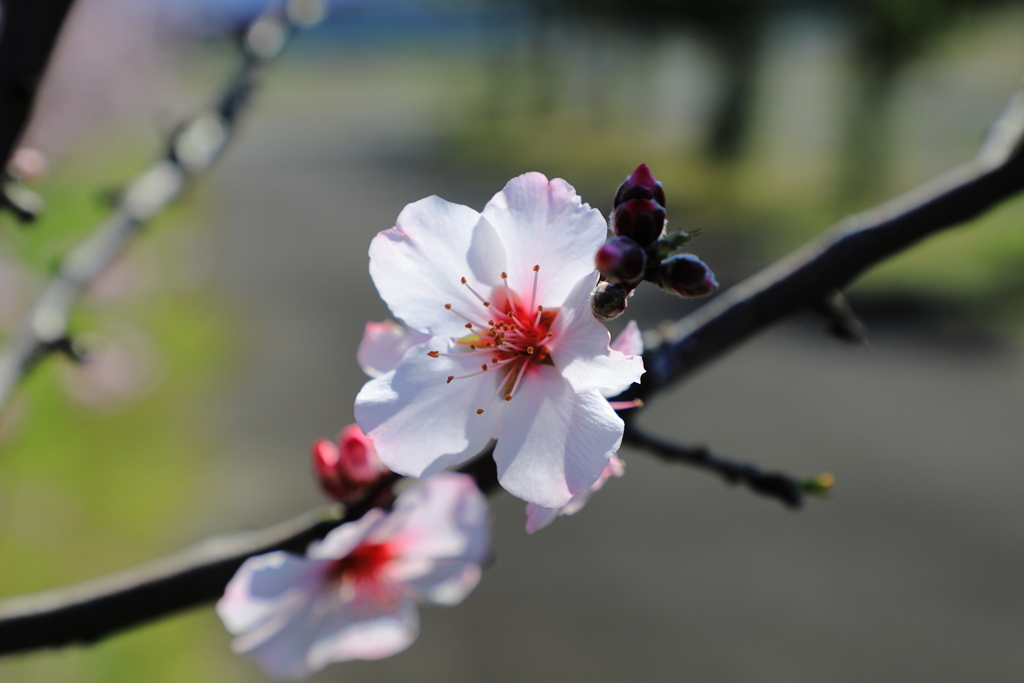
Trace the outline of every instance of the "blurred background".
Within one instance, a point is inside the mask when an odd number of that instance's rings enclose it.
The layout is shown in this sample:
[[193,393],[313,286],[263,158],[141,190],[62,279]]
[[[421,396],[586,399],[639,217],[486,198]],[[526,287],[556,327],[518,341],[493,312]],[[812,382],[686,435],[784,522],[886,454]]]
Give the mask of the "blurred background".
[[[642,161],[665,183],[671,228],[703,228],[693,247],[727,287],[772,262],[849,212],[869,207],[967,160],[1024,75],[1024,7],[1009,0],[778,0],[415,2],[337,2],[322,25],[302,34],[266,74],[236,141],[214,172],[152,226],[92,290],[72,322],[95,361],[84,368],[51,357],[0,418],[0,595],[11,595],[69,584],[158,556],[215,533],[265,526],[323,502],[307,467],[309,444],[351,423],[353,398],[364,380],[354,360],[364,322],[389,316],[367,276],[366,247],[408,203],[432,194],[479,209],[513,175],[534,170],[569,180],[589,204],[608,213],[615,187]],[[332,665],[314,681],[708,681],[1023,680],[1024,522],[1020,507],[1024,392],[1024,200],[1016,199],[875,269],[849,295],[868,325],[871,344],[853,349],[825,335],[821,321],[804,317],[762,335],[647,407],[641,422],[658,433],[773,469],[837,475],[834,494],[795,513],[699,472],[626,450],[627,476],[609,483],[583,512],[527,537],[522,503],[502,494],[493,499],[495,562],[463,606],[422,610],[422,637],[389,661]],[[209,102],[237,59],[234,36],[263,6],[253,1],[77,0],[22,144],[46,156],[29,184],[46,198],[47,210],[32,227],[0,217],[0,330],[11,331],[56,260],[105,216],[111,196],[157,155],[177,121]],[[203,607],[94,645],[0,659],[0,682],[253,682],[265,680],[255,664],[235,656],[212,609]],[[626,314],[648,330],[694,306],[642,287]]]

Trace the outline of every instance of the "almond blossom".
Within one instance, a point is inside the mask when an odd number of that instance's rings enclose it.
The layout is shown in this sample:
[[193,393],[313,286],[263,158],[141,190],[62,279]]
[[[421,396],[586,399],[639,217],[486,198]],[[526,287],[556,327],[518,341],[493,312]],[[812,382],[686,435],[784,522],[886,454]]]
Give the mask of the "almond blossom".
[[305,558],[280,551],[249,558],[242,564],[217,604],[217,613],[235,638],[231,648],[258,661],[269,675],[282,678],[302,678],[333,662],[357,659],[379,659],[403,651],[418,635],[417,603],[458,604],[476,586],[488,548],[488,525],[486,501],[470,476],[445,472],[399,494],[391,513],[375,508],[356,521],[339,526],[319,542],[311,543]]
[[547,507],[560,507],[595,483],[620,445],[624,424],[605,399],[638,381],[643,371],[642,359],[609,348],[610,333],[592,314],[589,297],[598,281],[593,255],[605,240],[608,228],[600,212],[583,203],[568,183],[532,172],[513,179],[480,212],[432,196],[409,205],[400,213],[396,226],[377,235],[370,246],[370,275],[393,314],[410,328],[431,338],[406,350],[396,368],[366,383],[356,398],[356,422],[373,441],[382,462],[400,474],[423,477],[464,462],[497,438],[494,454],[501,486],[523,500]]

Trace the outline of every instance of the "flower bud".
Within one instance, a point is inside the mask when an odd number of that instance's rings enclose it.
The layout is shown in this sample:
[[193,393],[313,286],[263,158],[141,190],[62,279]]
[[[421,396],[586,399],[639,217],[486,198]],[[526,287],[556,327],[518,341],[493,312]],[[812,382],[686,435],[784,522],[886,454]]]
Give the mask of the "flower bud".
[[337,444],[325,439],[316,440],[312,448],[312,462],[315,475],[322,489],[328,497],[347,503],[360,499],[374,483],[390,471],[378,460],[373,443],[360,429],[357,424],[352,424],[341,431],[337,438]]
[[598,251],[595,257],[596,268],[611,282],[638,282],[643,276],[646,265],[646,255],[644,250],[633,240],[627,237],[616,237],[605,243]]
[[666,216],[665,209],[653,199],[631,199],[618,206],[613,213],[612,228],[616,236],[629,237],[642,247],[646,247],[657,240],[663,232]]
[[615,318],[623,312],[627,305],[627,299],[631,290],[629,286],[625,284],[608,282],[599,282],[592,297],[592,308],[595,315],[601,319],[608,320]]
[[698,258],[691,254],[680,254],[664,260],[658,270],[658,278],[662,287],[684,297],[697,297],[709,294],[719,287],[712,270]]
[[663,207],[666,207],[666,199],[662,184],[655,179],[646,165],[642,163],[618,188],[613,201],[613,210],[618,208],[622,204],[629,200],[636,199],[651,199]]

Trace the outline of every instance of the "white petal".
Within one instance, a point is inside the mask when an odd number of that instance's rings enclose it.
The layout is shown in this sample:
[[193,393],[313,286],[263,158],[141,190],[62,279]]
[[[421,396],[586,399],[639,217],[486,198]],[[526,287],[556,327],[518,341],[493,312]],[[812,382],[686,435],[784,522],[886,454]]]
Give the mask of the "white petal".
[[621,442],[624,424],[597,391],[577,393],[555,368],[542,366],[530,370],[512,400],[506,404],[506,414],[495,452],[500,484],[520,499],[546,507],[561,507],[577,494],[594,484],[608,463],[610,454],[616,450]]
[[307,555],[310,559],[327,560],[339,559],[347,555],[381,524],[385,515],[384,511],[378,508],[372,508],[364,516],[357,520],[343,524],[334,529],[321,540],[311,543],[307,551]]
[[321,630],[323,634],[309,650],[308,660],[312,670],[318,670],[329,663],[347,661],[355,659],[375,660],[394,655],[406,649],[418,637],[419,621],[416,606],[411,600],[404,599],[395,611],[378,615],[369,619],[347,620],[345,616],[336,614],[333,623],[326,623]]
[[638,356],[642,355],[644,348],[642,334],[635,320],[631,320],[627,324],[611,344],[611,348],[627,356],[634,355]]
[[430,477],[421,484],[402,493],[396,502],[394,511],[385,524],[374,532],[374,537],[390,538],[401,553],[388,567],[389,577],[412,588],[416,598],[442,604],[457,604],[475,587],[480,577],[480,566],[489,551],[487,502],[470,476],[456,473],[442,473]]
[[382,322],[367,322],[357,352],[357,361],[363,371],[371,377],[377,377],[388,372],[396,367],[407,349],[418,344],[425,342],[430,336],[417,331],[408,329],[392,320],[386,320]]
[[255,632],[276,620],[280,614],[297,609],[319,588],[319,574],[314,564],[298,556],[280,551],[248,558],[241,566],[226,587],[224,594],[215,607],[228,632],[239,635]]
[[558,508],[548,508],[531,503],[527,503],[526,508],[526,513],[527,519],[525,529],[527,533],[532,534],[546,527],[552,523],[558,515]]
[[464,321],[443,307],[448,304],[465,315],[487,319],[481,302],[459,281],[463,276],[484,296],[488,295],[505,265],[504,254],[492,227],[474,210],[433,196],[405,206],[394,228],[379,233],[372,241],[369,252],[371,276],[378,291],[395,316],[412,328],[438,335],[457,337],[465,334]]
[[590,296],[599,275],[593,273],[585,276],[577,282],[551,327],[553,337],[548,347],[555,365],[578,392],[597,390],[606,395],[616,395],[639,380],[644,371],[642,358],[638,356],[628,356],[609,347],[610,334],[605,326],[593,316],[590,305]]
[[[364,385],[356,398],[355,416],[360,428],[373,440],[379,459],[395,472],[414,477],[428,476],[450,466],[463,462],[483,449],[500,426],[505,401],[494,401],[502,374],[496,368],[474,377],[446,382],[448,376],[464,376],[480,370],[481,364],[489,360],[485,355],[428,357],[427,351],[449,352],[448,339],[436,337],[425,344],[411,348],[395,370]],[[451,344],[453,353],[465,351],[465,347]],[[486,413],[478,415],[477,408],[484,408]]]
[[584,275],[594,270],[594,255],[607,236],[607,224],[601,212],[582,202],[572,186],[559,178],[550,181],[541,173],[527,173],[511,180],[484,208],[483,215],[493,226],[504,245],[508,265],[509,285],[522,296],[527,296],[532,289],[535,265],[540,265],[537,304],[550,308],[560,306],[576,282]]

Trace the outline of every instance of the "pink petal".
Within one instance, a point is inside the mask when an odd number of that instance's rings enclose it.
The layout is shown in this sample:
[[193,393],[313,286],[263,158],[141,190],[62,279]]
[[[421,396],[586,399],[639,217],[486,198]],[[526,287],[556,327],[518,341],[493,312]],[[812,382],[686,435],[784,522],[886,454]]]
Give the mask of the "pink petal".
[[527,533],[532,534],[546,527],[552,523],[558,515],[558,508],[550,508],[541,506],[531,503],[527,503],[526,508],[527,521],[525,528]]
[[627,356],[634,355],[638,356],[642,355],[644,348],[642,334],[636,322],[631,319],[611,344],[611,348]]
[[571,385],[553,367],[541,366],[531,371],[507,406],[505,418],[495,451],[500,483],[507,490],[521,499],[546,507],[557,508],[567,503],[573,496],[591,486],[598,478],[621,442],[624,424],[597,391],[576,393]]
[[372,241],[369,252],[371,276],[378,291],[395,316],[412,328],[441,336],[460,337],[466,333],[463,320],[444,307],[446,303],[468,315],[481,307],[480,303],[460,281],[463,276],[479,291],[490,292],[505,267],[504,253],[493,229],[475,210],[434,197],[429,197],[404,207],[394,228],[379,233]]
[[417,598],[441,604],[457,604],[475,587],[480,577],[479,569],[489,550],[487,502],[470,476],[456,473],[441,473],[402,493],[396,502],[394,511],[386,523],[374,532],[374,537],[390,538],[402,552],[387,570],[393,580],[411,586],[415,591]]
[[552,327],[553,338],[549,348],[555,365],[577,392],[597,390],[606,395],[616,395],[639,380],[644,371],[643,362],[639,356],[627,356],[609,347],[610,334],[605,326],[593,316],[590,305],[590,296],[598,277],[596,272],[585,276],[577,282],[567,298]]
[[[379,459],[392,470],[408,476],[423,477],[464,461],[479,452],[497,432],[504,406],[504,401],[494,401],[501,374],[493,370],[467,379],[446,382],[448,376],[464,376],[480,370],[482,356],[428,357],[428,350],[450,351],[448,339],[437,337],[425,344],[409,350],[400,365],[393,371],[364,385],[356,398],[355,417],[363,431],[374,441]],[[485,408],[485,414],[477,414],[477,408]],[[465,347],[451,350],[461,353]]]
[[365,327],[363,336],[357,351],[357,361],[363,371],[371,377],[377,377],[388,372],[396,367],[407,349],[429,339],[428,335],[409,329],[391,320],[380,322],[368,322]]
[[538,291],[538,304],[551,308],[560,306],[576,282],[587,273],[594,271],[594,255],[607,236],[607,224],[601,212],[583,203],[572,186],[559,178],[550,181],[541,173],[527,173],[511,180],[502,191],[496,194],[483,210],[483,215],[494,227],[504,247],[508,264],[509,284],[520,293],[531,291],[534,276],[533,267],[539,264]]

